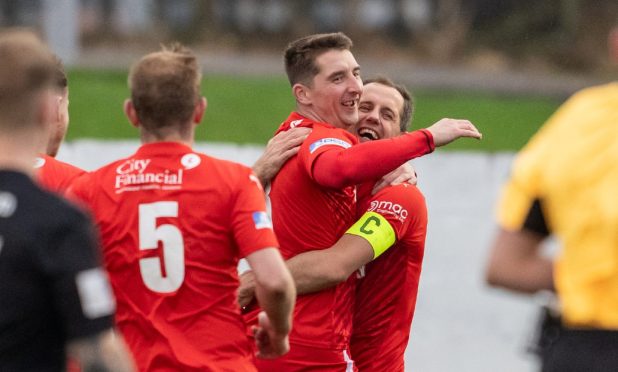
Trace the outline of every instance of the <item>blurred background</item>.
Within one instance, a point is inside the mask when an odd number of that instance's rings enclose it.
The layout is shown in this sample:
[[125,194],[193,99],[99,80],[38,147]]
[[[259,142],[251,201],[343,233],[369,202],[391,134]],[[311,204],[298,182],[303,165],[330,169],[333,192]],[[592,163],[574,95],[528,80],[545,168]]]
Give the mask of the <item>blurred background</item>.
[[407,370],[424,372],[535,371],[538,366],[534,356],[526,352],[536,324],[536,311],[544,296],[526,297],[487,288],[483,280],[485,260],[494,234],[493,208],[514,155],[568,96],[584,87],[618,80],[618,1],[612,0],[349,0],[0,0],[0,27],[23,26],[36,28],[68,66],[71,126],[58,158],[90,170],[135,151],[138,135],[122,115],[122,101],[127,97],[126,76],[131,63],[162,44],[178,40],[190,46],[198,55],[204,70],[203,92],[210,102],[206,118],[197,130],[198,150],[251,165],[261,152],[267,140],[295,106],[284,73],[281,54],[288,42],[310,33],[343,31],[355,41],[354,52],[365,78],[380,73],[406,84],[415,96],[414,128],[424,127],[445,116],[471,119],[484,134],[483,141],[463,140],[413,162],[419,174],[419,186],[426,197],[429,210],[429,228],[420,291],[406,360]]
[[579,0],[293,0],[20,0],[0,0],[0,26],[28,25],[40,29],[61,57],[69,64],[81,64],[89,53],[97,49],[140,49],[156,47],[161,42],[179,40],[199,50],[247,54],[279,53],[290,40],[307,34],[319,32],[344,31],[356,41],[355,51],[359,54],[401,59],[414,63],[438,66],[467,65],[487,70],[586,73],[604,74],[615,72],[618,61],[618,2],[610,0],[597,0],[591,3]]

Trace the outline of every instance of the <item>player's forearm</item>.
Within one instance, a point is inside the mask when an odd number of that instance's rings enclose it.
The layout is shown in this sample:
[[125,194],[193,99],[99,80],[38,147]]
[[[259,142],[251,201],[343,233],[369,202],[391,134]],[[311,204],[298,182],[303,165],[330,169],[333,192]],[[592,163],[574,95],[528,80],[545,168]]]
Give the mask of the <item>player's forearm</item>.
[[101,372],[104,371],[125,372],[134,371],[134,367],[133,362],[121,337],[113,332],[111,329],[98,335],[73,341],[69,343],[67,349],[70,357],[78,361],[82,371],[86,372],[93,371]]
[[280,164],[275,164],[265,157],[265,154],[259,158],[253,166],[252,169],[254,173],[259,180],[263,187],[266,187],[279,170],[280,168]]
[[298,293],[301,294],[311,293],[332,287],[346,280],[358,269],[363,265],[371,261],[374,257],[374,253],[370,245],[364,238],[346,233],[339,240],[335,245],[328,249],[309,251],[298,255],[286,261],[295,282]]
[[541,254],[540,244],[543,238],[533,233],[523,231],[513,232],[501,231],[495,241],[487,267],[486,274],[486,280],[489,285],[500,287],[523,293],[532,293],[542,290],[553,290],[553,261]]
[[319,156],[313,168],[313,175],[316,181],[323,186],[335,188],[339,188],[378,179],[390,172],[411,159],[433,152],[434,146],[431,134],[426,130],[419,130],[398,137],[359,144],[347,149],[338,151],[327,151]]
[[256,282],[255,292],[259,305],[266,313],[274,329],[278,334],[285,335],[290,331],[292,322],[292,314],[294,305],[296,298],[296,291],[290,275],[287,279],[282,281],[282,284],[276,287],[268,287]]
[[300,254],[286,261],[288,268],[293,276],[298,294],[305,294],[320,291],[334,286],[346,280],[353,271],[339,266],[328,260],[328,256],[322,251],[311,251]]

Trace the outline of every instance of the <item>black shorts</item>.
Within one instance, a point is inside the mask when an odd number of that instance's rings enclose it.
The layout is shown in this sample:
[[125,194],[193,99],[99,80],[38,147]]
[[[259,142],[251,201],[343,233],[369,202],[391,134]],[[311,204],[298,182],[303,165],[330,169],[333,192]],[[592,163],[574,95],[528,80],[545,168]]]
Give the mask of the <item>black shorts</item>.
[[544,322],[538,351],[542,362],[542,372],[618,372],[618,330],[584,329],[574,329],[565,327],[555,318]]

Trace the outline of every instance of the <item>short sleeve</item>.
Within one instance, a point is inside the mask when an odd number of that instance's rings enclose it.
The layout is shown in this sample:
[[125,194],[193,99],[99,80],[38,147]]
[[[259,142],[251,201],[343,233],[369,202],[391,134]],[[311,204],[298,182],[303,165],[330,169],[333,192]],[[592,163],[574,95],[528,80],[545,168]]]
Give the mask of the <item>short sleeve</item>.
[[250,254],[258,250],[270,247],[280,247],[274,233],[271,220],[266,211],[266,204],[264,191],[257,177],[247,168],[240,176],[238,184],[237,193],[231,213],[232,226],[234,238],[239,248],[241,257],[245,257]]
[[427,220],[427,211],[424,197],[416,187],[405,183],[400,185],[387,187],[379,192],[370,199],[364,212],[374,212],[379,214],[387,220],[395,232],[398,241],[400,240],[412,226],[426,226]]
[[544,148],[542,140],[539,143],[538,139],[532,142],[518,154],[513,163],[510,177],[502,187],[497,206],[497,220],[499,225],[508,230],[517,231],[522,229],[527,218],[534,206],[535,201],[542,199],[542,192],[543,172],[541,168]]
[[101,267],[99,248],[93,226],[86,217],[71,210],[71,217],[52,232],[48,239],[49,245],[39,254],[41,266],[51,288],[55,310],[60,317],[68,339],[72,339],[94,335],[113,326],[115,303],[107,276]]

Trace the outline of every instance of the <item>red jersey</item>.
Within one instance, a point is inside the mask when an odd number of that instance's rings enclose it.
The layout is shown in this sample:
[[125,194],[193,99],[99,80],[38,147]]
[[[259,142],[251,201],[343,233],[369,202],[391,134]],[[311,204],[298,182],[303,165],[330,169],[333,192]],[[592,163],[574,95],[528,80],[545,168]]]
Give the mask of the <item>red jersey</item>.
[[350,347],[353,358],[360,371],[380,372],[385,371],[404,371],[404,354],[408,341],[415,307],[425,243],[427,220],[427,211],[424,197],[415,186],[408,184],[387,187],[376,194],[359,202],[359,213],[371,211],[382,215],[392,226],[397,238],[396,243],[382,255],[361,269],[357,286],[353,333]]
[[117,300],[117,324],[134,356],[139,369],[143,371],[165,370],[186,371],[255,371],[251,346],[245,334],[245,327],[236,299],[238,284],[237,265],[239,259],[265,247],[278,247],[266,210],[264,195],[258,180],[247,167],[193,152],[191,148],[179,143],[166,142],[143,145],[134,155],[112,163],[75,181],[71,192],[91,209],[102,236],[104,259]]
[[86,171],[72,165],[58,160],[48,155],[43,155],[36,158],[35,168],[37,171],[37,181],[46,189],[61,194],[65,193],[71,184],[71,182]]
[[[347,186],[342,189],[326,188],[316,182],[313,173],[314,162],[319,156],[328,151],[348,148],[357,143],[357,138],[349,132],[324,123],[315,122],[294,113],[281,126],[280,131],[295,126],[305,126],[313,128],[311,133],[301,146],[297,155],[286,162],[272,182],[270,194],[274,229],[281,245],[281,252],[285,260],[306,251],[327,248],[335,244],[355,218],[355,186]],[[311,294],[299,295],[296,302],[292,329],[289,343],[328,349],[344,349],[348,347],[351,331],[354,293],[353,279],[331,288]]]
[[[284,165],[273,181],[270,195],[275,231],[280,242],[283,256],[288,258],[307,251],[328,248],[334,244],[355,219],[355,184],[378,178],[398,167],[406,161],[433,151],[434,146],[432,134],[425,130],[417,131],[386,140],[374,141],[357,145],[357,138],[348,132],[325,123],[316,122],[293,112],[278,130],[280,131],[299,126],[311,127],[312,131],[300,148],[299,152]],[[295,345],[341,351],[348,347],[351,330],[354,296],[354,275],[349,280],[332,288],[315,293],[298,296],[295,309],[293,329],[290,334],[290,344]],[[255,311],[247,317],[255,317]],[[308,364],[312,360],[309,355]]]

